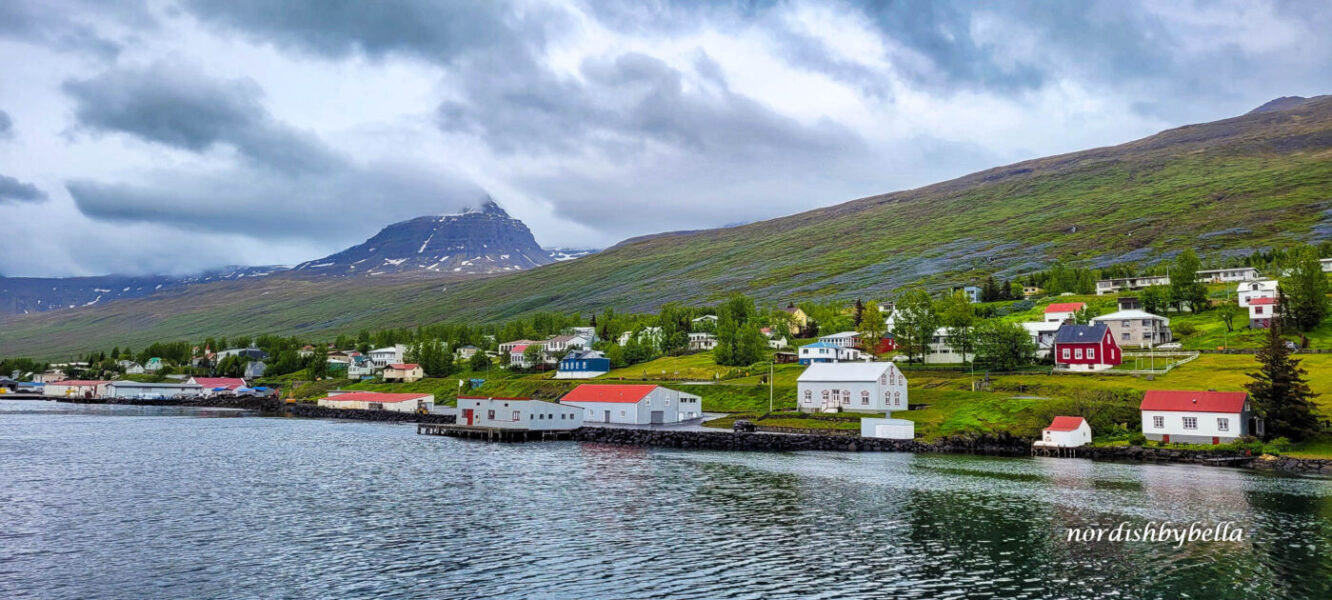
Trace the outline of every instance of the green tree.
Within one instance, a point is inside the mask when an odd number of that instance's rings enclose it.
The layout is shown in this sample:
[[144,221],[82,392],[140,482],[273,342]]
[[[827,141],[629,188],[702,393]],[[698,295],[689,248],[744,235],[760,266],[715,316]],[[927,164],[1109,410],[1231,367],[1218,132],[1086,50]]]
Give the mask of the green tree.
[[529,344],[523,353],[524,361],[528,364],[530,368],[536,368],[541,362],[541,348],[536,344]]
[[[748,360],[754,358],[748,348],[740,347],[748,343],[741,331],[757,314],[753,300],[741,294],[735,294],[718,307],[717,346],[714,350],[714,360],[718,365],[741,366],[752,364],[758,359]],[[759,326],[754,323],[755,331]]]
[[893,330],[898,348],[908,355],[908,361],[914,361],[918,358],[923,360],[924,356],[930,349],[930,344],[941,322],[935,310],[933,300],[925,290],[917,288],[904,293],[896,304],[896,309]]
[[1227,328],[1227,332],[1234,333],[1234,322],[1242,313],[1240,308],[1237,302],[1233,300],[1228,300],[1217,306],[1217,315],[1219,319]]
[[1029,333],[1018,324],[989,319],[980,321],[975,327],[975,363],[984,365],[991,369],[1001,371],[1010,371],[1033,362],[1038,348]]
[[1169,302],[1170,293],[1168,288],[1164,286],[1151,286],[1144,289],[1139,295],[1139,300],[1144,311],[1155,314],[1163,314]]
[[[876,301],[871,301],[863,305],[859,332],[863,349],[867,352],[874,355],[878,355],[879,342],[886,330],[885,318]],[[786,330],[773,330],[784,332]]]
[[310,378],[315,379],[327,378],[329,374],[328,353],[326,345],[322,343],[314,344],[314,348],[307,364],[307,371]]
[[[972,351],[974,346],[973,327],[976,319],[974,306],[962,291],[956,291],[942,299],[938,306],[939,323],[948,330],[948,343],[956,351],[962,355],[963,362],[967,362],[967,357]],[[992,277],[988,282],[993,283]]]
[[756,363],[764,359],[767,342],[757,322],[751,321],[741,327],[738,333],[735,352],[732,359],[734,365],[745,366]]
[[1207,308],[1207,289],[1205,283],[1198,281],[1197,273],[1201,266],[1198,256],[1192,249],[1186,249],[1177,256],[1170,269],[1170,300],[1182,308],[1186,304],[1194,312],[1201,312]]
[[1311,246],[1303,246],[1292,250],[1286,275],[1280,278],[1279,283],[1281,292],[1284,296],[1279,308],[1284,319],[1297,331],[1306,332],[1318,327],[1328,314],[1328,285],[1326,275],[1322,272],[1317,250]]
[[1299,366],[1300,361],[1290,357],[1291,353],[1280,333],[1280,323],[1274,320],[1268,331],[1267,343],[1256,353],[1255,358],[1259,364],[1259,371],[1247,374],[1254,380],[1245,386],[1257,411],[1265,419],[1266,433],[1269,437],[1286,437],[1294,441],[1301,441],[1314,436],[1320,429],[1314,410],[1313,398],[1317,396],[1311,391],[1306,378],[1306,371]]
[[486,355],[484,351],[478,349],[471,357],[469,360],[469,366],[472,371],[486,371],[491,364],[490,357]]

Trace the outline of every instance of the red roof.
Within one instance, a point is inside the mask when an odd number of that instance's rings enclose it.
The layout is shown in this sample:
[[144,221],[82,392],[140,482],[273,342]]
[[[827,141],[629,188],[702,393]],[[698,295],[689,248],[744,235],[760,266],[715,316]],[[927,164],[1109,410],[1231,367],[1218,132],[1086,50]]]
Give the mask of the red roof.
[[520,344],[522,345],[517,345],[512,348],[511,353],[520,353],[518,354],[524,353],[529,344]]
[[1139,409],[1146,411],[1179,411],[1225,413],[1241,413],[1247,397],[1247,392],[1183,391],[1147,390]]
[[65,380],[46,384],[49,385],[80,386],[95,386],[110,383],[109,381],[95,380]]
[[1085,303],[1079,302],[1074,302],[1070,303],[1055,303],[1047,306],[1044,311],[1045,313],[1060,312],[1076,312],[1085,308]]
[[224,387],[228,389],[234,389],[246,386],[246,382],[240,378],[219,378],[193,377],[195,383],[209,389]]
[[1275,305],[1278,303],[1277,298],[1269,297],[1262,297],[1258,298],[1253,298],[1249,300],[1249,305]]
[[1085,422],[1082,417],[1060,416],[1055,416],[1051,425],[1044,430],[1049,431],[1072,431],[1076,430]]
[[475,396],[459,396],[458,399],[481,400],[492,400],[515,401],[525,401],[532,400],[532,398],[526,397],[497,397]]
[[381,403],[397,403],[426,397],[432,395],[423,393],[392,393],[370,392],[350,392],[347,393],[331,395],[325,398],[326,400],[337,401],[359,401]]
[[393,364],[389,365],[389,368],[399,370],[410,370],[414,369],[419,368],[419,365],[414,363],[403,363],[399,364]]
[[635,403],[641,400],[659,386],[648,384],[624,385],[609,385],[585,384],[579,386],[561,398],[559,402],[596,402],[619,403]]

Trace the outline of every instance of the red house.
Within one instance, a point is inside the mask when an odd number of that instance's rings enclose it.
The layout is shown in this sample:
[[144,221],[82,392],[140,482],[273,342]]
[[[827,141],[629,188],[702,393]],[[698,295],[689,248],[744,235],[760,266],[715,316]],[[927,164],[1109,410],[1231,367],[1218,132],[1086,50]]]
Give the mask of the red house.
[[1078,325],[1064,324],[1056,331],[1053,343],[1053,352],[1057,367],[1072,371],[1096,371],[1109,369],[1122,363],[1122,353],[1107,325],[1102,322],[1091,325]]
[[890,333],[886,333],[880,337],[880,339],[875,349],[875,354],[883,354],[897,350],[894,334]]

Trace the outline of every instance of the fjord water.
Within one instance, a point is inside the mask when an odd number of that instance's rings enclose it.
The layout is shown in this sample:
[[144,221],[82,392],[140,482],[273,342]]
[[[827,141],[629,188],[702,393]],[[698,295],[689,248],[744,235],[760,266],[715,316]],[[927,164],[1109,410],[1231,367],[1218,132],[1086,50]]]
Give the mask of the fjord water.
[[[233,411],[105,407],[0,400],[0,598],[356,598],[700,598],[1043,597],[1210,598],[1332,597],[1332,482],[1220,468],[903,454],[731,453],[602,446],[568,442],[501,445],[416,435],[413,426],[256,417]],[[1243,543],[1069,543],[1065,528],[1126,522],[1233,523],[1245,531]]]

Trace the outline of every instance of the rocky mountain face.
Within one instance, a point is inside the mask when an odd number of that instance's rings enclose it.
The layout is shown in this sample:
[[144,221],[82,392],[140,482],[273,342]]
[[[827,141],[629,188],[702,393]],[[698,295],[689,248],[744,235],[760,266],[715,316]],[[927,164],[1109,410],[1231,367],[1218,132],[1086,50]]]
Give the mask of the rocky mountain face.
[[303,263],[292,269],[296,274],[323,276],[369,276],[391,274],[486,274],[524,270],[555,262],[550,252],[541,248],[526,225],[510,216],[492,200],[488,199],[480,208],[453,215],[420,217],[390,225],[365,242],[324,258]]
[[176,291],[195,284],[260,278],[286,271],[288,266],[261,266],[257,267],[231,266],[202,273],[183,276],[166,276],[162,275],[140,276],[113,275],[65,278],[9,278],[0,276],[0,314],[25,314],[103,304],[119,300],[141,298],[162,291]]

